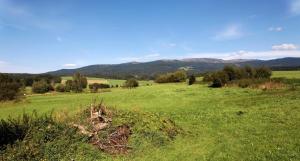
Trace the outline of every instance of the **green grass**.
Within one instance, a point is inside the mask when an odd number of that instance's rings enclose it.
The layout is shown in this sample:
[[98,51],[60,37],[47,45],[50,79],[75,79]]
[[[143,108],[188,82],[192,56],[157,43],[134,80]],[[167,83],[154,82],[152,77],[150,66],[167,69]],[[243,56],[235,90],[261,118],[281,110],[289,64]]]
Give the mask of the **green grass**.
[[294,78],[300,78],[300,71],[273,71],[272,75],[273,73],[272,77],[279,77]]
[[[91,77],[87,77],[88,81],[88,82],[92,82],[107,83],[114,86],[118,85],[119,86],[123,85],[126,80],[110,79],[99,78]],[[139,83],[141,86],[150,85],[154,84],[154,82],[152,81],[139,81]],[[64,76],[66,77],[62,77],[63,82],[67,80],[72,80],[72,77],[70,76]]]
[[[175,123],[183,129],[184,133],[178,136],[175,140],[164,146],[142,145],[138,149],[134,149],[129,155],[114,157],[109,157],[105,160],[205,160],[269,160],[271,161],[276,160],[280,161],[289,160],[300,160],[300,90],[276,90],[266,91],[244,88],[222,88],[218,89],[210,88],[202,84],[197,84],[190,86],[183,83],[179,84],[155,84],[151,86],[142,86],[135,89],[112,89],[112,92],[100,93],[93,94],[89,93],[75,94],[59,94],[37,95],[28,96],[25,101],[17,103],[8,102],[0,104],[0,118],[7,118],[9,114],[15,116],[20,114],[24,111],[29,112],[35,109],[40,113],[47,113],[52,110],[58,111],[68,111],[71,115],[76,113],[80,108],[84,108],[91,103],[93,99],[103,99],[106,105],[129,111],[138,111],[154,113],[158,113],[175,121]],[[87,160],[96,154],[85,154],[83,158]],[[294,73],[286,72],[286,76],[297,75]],[[274,72],[275,77],[285,74]]]

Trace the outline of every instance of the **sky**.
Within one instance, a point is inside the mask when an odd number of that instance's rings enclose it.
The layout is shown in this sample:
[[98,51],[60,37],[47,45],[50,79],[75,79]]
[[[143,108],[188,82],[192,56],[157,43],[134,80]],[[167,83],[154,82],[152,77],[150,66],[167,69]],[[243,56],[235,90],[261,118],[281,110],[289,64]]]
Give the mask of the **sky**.
[[135,61],[142,62],[164,59],[205,58],[236,59],[270,59],[286,57],[300,57],[300,0],[162,0],[27,0],[0,0],[0,72],[31,73],[39,73],[66,68],[75,68],[95,64],[115,64]]

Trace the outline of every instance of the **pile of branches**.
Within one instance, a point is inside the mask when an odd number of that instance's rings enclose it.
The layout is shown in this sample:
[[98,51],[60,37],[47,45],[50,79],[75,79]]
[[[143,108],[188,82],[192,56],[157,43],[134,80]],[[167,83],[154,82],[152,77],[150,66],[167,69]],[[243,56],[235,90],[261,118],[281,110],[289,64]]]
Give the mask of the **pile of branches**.
[[[129,126],[125,124],[112,128],[112,112],[108,110],[106,106],[102,104],[102,100],[101,103],[97,105],[95,104],[91,104],[90,109],[90,117],[87,119],[88,123],[87,127],[83,125],[77,124],[73,124],[74,127],[78,128],[80,133],[89,137],[90,143],[92,144],[101,150],[108,153],[113,154],[125,154],[131,149],[127,144],[130,136],[132,132],[131,131],[130,126]],[[108,134],[104,138],[98,137],[104,134]]]

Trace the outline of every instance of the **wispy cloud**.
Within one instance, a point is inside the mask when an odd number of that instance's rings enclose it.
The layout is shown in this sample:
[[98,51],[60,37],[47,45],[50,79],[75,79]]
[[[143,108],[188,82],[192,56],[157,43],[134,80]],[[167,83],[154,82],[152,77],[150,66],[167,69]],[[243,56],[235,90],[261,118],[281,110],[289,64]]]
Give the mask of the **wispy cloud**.
[[285,52],[273,50],[267,51],[245,51],[241,50],[241,51],[232,52],[208,53],[194,53],[188,54],[181,58],[215,58],[227,60],[234,59],[263,59],[265,60],[278,58],[289,57],[300,57],[300,50],[286,51]]
[[226,27],[221,31],[216,34],[213,38],[215,40],[231,40],[240,38],[244,35],[242,31],[241,30],[241,25],[239,25],[233,24],[235,25],[230,25]]
[[152,54],[143,55],[145,56],[135,57],[128,57],[120,58],[121,61],[130,62],[134,61],[139,62],[149,61],[156,60],[160,58],[160,54],[158,53],[150,53]]
[[267,29],[270,31],[273,32],[279,32],[283,31],[283,27],[271,27]]
[[298,47],[294,44],[282,44],[278,45],[273,45],[272,48],[274,50],[282,50],[280,51],[287,50],[296,50]]
[[7,62],[3,61],[0,60],[0,66],[5,66],[3,65],[9,64]]
[[300,15],[300,0],[291,0],[290,3],[291,1],[290,6],[290,12],[294,15]]
[[[17,3],[13,1],[9,0],[0,0],[0,25],[11,28],[25,30],[28,28],[35,28],[47,30],[63,30],[68,28],[69,26],[68,22],[66,20],[49,18],[50,17],[45,17],[41,18],[41,16],[37,13],[35,9],[29,6],[21,5],[21,3]],[[46,10],[42,12],[44,13],[49,12]],[[48,11],[51,12],[53,11]]]
[[64,64],[63,67],[68,67],[69,68],[78,66],[76,65],[78,64],[67,63],[69,64]]

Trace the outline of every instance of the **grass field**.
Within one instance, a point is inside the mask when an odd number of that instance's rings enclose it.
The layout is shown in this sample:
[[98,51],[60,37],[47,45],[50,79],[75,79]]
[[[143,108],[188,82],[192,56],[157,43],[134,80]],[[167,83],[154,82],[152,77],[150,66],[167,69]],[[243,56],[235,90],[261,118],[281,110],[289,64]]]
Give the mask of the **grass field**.
[[[67,111],[71,115],[90,104],[93,99],[103,99],[106,105],[130,111],[140,111],[160,114],[170,118],[183,129],[184,134],[180,134],[177,138],[167,145],[158,147],[151,145],[146,145],[139,149],[135,149],[131,154],[123,156],[106,158],[106,160],[207,160],[231,160],[235,161],[248,160],[276,160],[280,161],[287,160],[300,160],[300,93],[299,88],[296,90],[278,90],[264,91],[256,89],[228,88],[223,88],[217,89],[209,88],[205,85],[197,84],[190,86],[183,84],[155,84],[151,86],[142,86],[135,89],[128,89],[116,88],[109,92],[102,93],[62,94],[35,95],[29,96],[22,102],[16,103],[9,102],[0,104],[0,118],[7,118],[9,115],[16,116],[20,114],[24,111],[29,112],[35,109],[40,113],[45,113],[55,110],[56,112]],[[274,72],[274,77],[295,77],[300,78],[300,71],[295,72]],[[94,154],[88,153],[89,155],[84,156],[87,160]]]
[[[88,83],[88,84],[97,83],[109,84],[114,86],[119,85],[117,86],[122,86],[125,81],[126,80],[110,79],[99,78],[91,77],[87,77]],[[139,81],[139,84],[142,86],[149,84],[153,84],[155,82],[151,81]],[[69,77],[62,77],[62,83],[65,83],[66,80],[72,80],[72,77],[68,76]]]
[[294,78],[299,78],[300,80],[300,71],[273,71],[273,76],[271,77],[279,77]]

